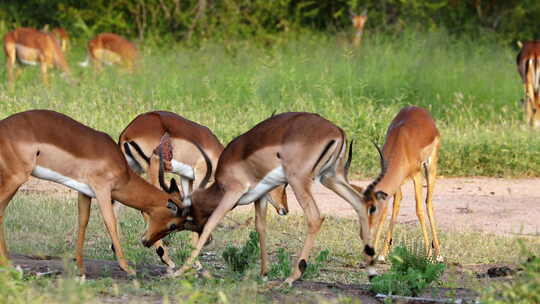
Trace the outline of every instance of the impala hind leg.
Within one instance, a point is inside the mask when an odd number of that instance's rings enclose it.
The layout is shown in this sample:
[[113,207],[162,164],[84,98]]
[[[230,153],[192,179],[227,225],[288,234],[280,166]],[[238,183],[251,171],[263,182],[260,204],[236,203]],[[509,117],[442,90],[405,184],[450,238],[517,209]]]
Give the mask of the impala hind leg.
[[345,178],[341,177],[338,175],[332,175],[330,176],[324,176],[320,179],[322,184],[348,202],[353,208],[357,214],[359,222],[359,235],[364,244],[364,253],[366,260],[368,276],[371,278],[378,274],[373,266],[374,264],[375,249],[372,245],[372,237],[368,223],[368,218],[366,209],[363,205],[360,193],[351,186],[348,183]]
[[436,260],[441,261],[442,257],[440,251],[440,243],[437,234],[436,224],[434,215],[433,206],[432,202],[434,189],[437,177],[437,154],[435,153],[429,166],[426,165],[424,168],[426,172],[425,172],[427,187],[426,206],[428,214],[432,236],[432,247],[433,247]]
[[91,198],[79,192],[78,197],[78,232],[76,248],[76,262],[79,269],[81,275],[85,275],[85,267],[83,257],[83,251],[86,231],[89,220],[91,208]]
[[402,191],[400,187],[394,195],[392,212],[391,221],[386,236],[384,243],[383,248],[380,254],[380,259],[384,260],[384,258],[389,254],[390,248],[393,243],[393,233],[395,226],[397,222],[397,217],[400,209],[400,205],[402,200]]
[[128,263],[125,259],[120,243],[117,229],[116,220],[111,202],[111,198],[110,191],[97,192],[97,199],[104,222],[112,241],[114,247],[117,260],[121,269],[128,273],[130,275],[134,275],[135,271],[129,267]]
[[413,180],[415,192],[416,212],[422,230],[425,252],[426,256],[430,250],[429,242],[430,243],[426,224],[425,219],[425,212],[423,207],[422,196],[422,177],[420,172],[413,176]]
[[260,250],[261,256],[261,273],[260,271],[261,276],[266,276],[268,272],[268,256],[266,248],[266,224],[267,208],[267,204],[264,199],[260,199],[255,202],[256,224],[256,229],[259,235]]
[[316,236],[318,233],[325,218],[321,216],[319,210],[312,195],[310,188],[311,188],[311,181],[308,182],[304,181],[291,181],[290,184],[297,199],[304,212],[307,223],[307,235],[304,244],[297,261],[294,265],[292,274],[284,282],[290,286],[291,286],[293,282],[300,278],[306,268],[310,252],[314,244]]

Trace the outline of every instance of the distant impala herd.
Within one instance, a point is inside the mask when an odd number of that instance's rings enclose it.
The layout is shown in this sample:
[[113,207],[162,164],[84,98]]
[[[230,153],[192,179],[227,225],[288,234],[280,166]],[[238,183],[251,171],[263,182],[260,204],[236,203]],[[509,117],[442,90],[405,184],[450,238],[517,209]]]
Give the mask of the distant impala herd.
[[[62,114],[47,110],[33,110],[14,114],[0,121],[0,264],[10,264],[3,229],[5,209],[20,186],[32,176],[62,184],[78,192],[79,225],[76,249],[76,263],[84,276],[83,246],[92,197],[96,199],[120,267],[129,274],[134,274],[124,257],[119,238],[119,227],[116,214],[118,202],[140,210],[148,227],[140,241],[147,247],[153,246],[162,262],[167,265],[171,276],[179,276],[195,264],[201,268],[196,259],[212,232],[228,212],[240,205],[254,204],[261,251],[261,275],[268,273],[268,257],[266,248],[267,204],[271,204],[281,216],[289,212],[285,188],[289,185],[303,210],[307,223],[307,237],[290,276],[285,282],[290,285],[302,276],[318,232],[324,221],[311,190],[313,182],[320,183],[348,202],[358,217],[360,238],[364,244],[363,250],[369,278],[376,275],[374,263],[388,255],[402,197],[401,187],[408,178],[414,182],[417,215],[422,229],[425,251],[438,259],[442,258],[437,234],[432,202],[434,188],[437,177],[437,163],[441,137],[433,119],[425,109],[411,106],[401,110],[390,124],[382,150],[375,144],[380,156],[381,171],[378,177],[364,189],[349,182],[348,174],[353,154],[353,144],[342,129],[317,114],[292,112],[273,115],[236,138],[224,147],[210,129],[171,112],[155,111],[138,115],[122,132],[117,144],[109,135],[90,128]],[[40,66],[43,82],[48,85],[48,69],[57,67],[69,81],[73,81],[70,69],[64,57],[69,45],[69,35],[61,28],[39,30],[19,27],[5,35],[4,40],[9,87],[13,87],[16,76],[16,62]],[[525,93],[523,103],[527,124],[540,127],[540,42],[525,42],[517,58],[518,71],[524,83]],[[91,63],[98,72],[104,65],[121,65],[131,72],[136,66],[137,50],[133,43],[115,34],[103,32],[88,42],[88,58],[80,65],[87,66]],[[194,250],[185,264],[178,270],[160,239],[173,232],[183,230],[193,231]],[[379,255],[375,251],[392,195],[393,205],[390,227]],[[354,46],[359,46],[367,16],[366,12],[351,17],[356,33],[352,41]],[[422,197],[422,176],[427,184],[426,206],[432,241],[426,227]],[[166,172],[178,175],[180,187],[173,178],[168,185],[163,178]],[[147,174],[148,182],[138,175]]]

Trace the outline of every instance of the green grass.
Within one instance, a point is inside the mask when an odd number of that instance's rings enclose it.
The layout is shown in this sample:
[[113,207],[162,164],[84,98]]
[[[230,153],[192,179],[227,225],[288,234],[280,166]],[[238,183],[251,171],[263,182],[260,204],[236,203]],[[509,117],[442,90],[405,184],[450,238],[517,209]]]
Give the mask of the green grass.
[[[298,40],[277,39],[274,45],[263,49],[250,42],[231,42],[224,46],[205,41],[198,50],[177,44],[165,49],[141,46],[143,61],[139,73],[130,76],[110,69],[98,76],[75,65],[86,57],[80,43],[74,43],[75,48],[69,55],[69,60],[80,85],[69,87],[57,74],[50,89],[42,88],[38,68],[26,68],[14,92],[0,89],[0,115],[4,116],[34,108],[45,108],[59,111],[93,127],[107,132],[116,138],[123,128],[139,113],[152,110],[169,110],[210,127],[225,144],[275,111],[307,111],[319,113],[345,129],[349,137],[356,140],[352,174],[363,177],[374,176],[378,170],[377,154],[369,141],[376,140],[382,144],[388,123],[404,105],[418,105],[428,108],[436,120],[442,134],[442,146],[439,169],[443,176],[540,176],[540,143],[537,132],[528,129],[522,120],[522,110],[518,102],[522,95],[522,88],[514,61],[516,50],[486,38],[479,40],[458,40],[441,31],[428,33],[406,31],[395,37],[368,34],[361,50],[352,50],[338,43],[333,36],[306,34]],[[5,87],[5,67],[0,66],[0,84]]]

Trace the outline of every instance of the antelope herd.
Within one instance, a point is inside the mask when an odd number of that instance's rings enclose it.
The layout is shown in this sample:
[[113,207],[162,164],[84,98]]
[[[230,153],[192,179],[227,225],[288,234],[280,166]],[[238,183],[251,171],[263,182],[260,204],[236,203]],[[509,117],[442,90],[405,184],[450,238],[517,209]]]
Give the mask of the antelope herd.
[[[369,278],[376,275],[374,265],[377,259],[384,260],[392,243],[392,235],[402,198],[401,186],[410,178],[414,184],[417,215],[421,226],[426,252],[440,260],[441,255],[432,202],[437,173],[437,162],[441,136],[432,118],[426,109],[412,106],[401,110],[390,124],[382,150],[375,144],[380,157],[381,173],[366,189],[349,183],[348,174],[353,155],[353,143],[341,128],[317,114],[292,112],[273,115],[233,140],[225,147],[209,128],[171,112],[155,111],[139,115],[123,130],[117,143],[108,135],[90,128],[60,113],[46,110],[33,110],[15,114],[0,121],[0,264],[10,263],[2,225],[6,208],[19,187],[32,176],[62,184],[78,192],[79,227],[76,248],[76,263],[84,276],[83,248],[92,197],[96,199],[120,267],[129,274],[134,274],[124,257],[119,238],[118,203],[140,210],[148,228],[140,241],[145,247],[154,247],[162,262],[168,265],[170,276],[179,276],[195,264],[202,267],[196,259],[213,231],[229,211],[237,206],[254,204],[256,224],[261,250],[261,275],[268,273],[268,258],[266,242],[267,205],[271,204],[281,216],[289,212],[285,188],[289,186],[302,209],[307,223],[307,235],[291,273],[285,282],[291,284],[301,277],[324,219],[311,189],[313,182],[320,183],[348,202],[356,214]],[[51,30],[47,27],[41,31],[30,28],[18,28],[4,35],[4,43],[9,87],[13,87],[18,74],[16,63],[40,66],[43,83],[48,84],[48,69],[59,68],[70,82],[74,79],[64,55],[69,45],[69,35],[61,27]],[[97,72],[104,65],[120,65],[131,72],[135,68],[138,55],[135,45],[122,37],[111,33],[101,33],[87,43],[87,60],[81,66],[93,65]],[[517,57],[518,71],[524,83],[525,98],[523,102],[527,124],[540,127],[540,42],[526,42]],[[194,251],[178,271],[161,239],[171,233],[183,230],[192,231]],[[352,45],[359,46],[368,13],[352,14],[351,18],[356,32]],[[391,195],[393,199],[391,220],[382,249],[378,244]],[[428,188],[425,203],[430,226],[431,242],[426,224],[422,198],[423,177]],[[168,185],[164,177],[166,172],[178,175],[180,187],[173,178]],[[145,173],[148,181],[140,176]]]

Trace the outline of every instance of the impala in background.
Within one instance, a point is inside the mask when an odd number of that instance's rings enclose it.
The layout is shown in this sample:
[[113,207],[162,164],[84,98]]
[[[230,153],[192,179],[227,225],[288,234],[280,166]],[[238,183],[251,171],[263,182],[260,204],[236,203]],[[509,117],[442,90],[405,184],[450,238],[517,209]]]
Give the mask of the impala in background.
[[36,29],[22,27],[7,33],[4,38],[4,49],[6,57],[6,62],[8,77],[8,86],[12,89],[17,75],[15,72],[17,62],[24,65],[40,65],[43,83],[49,85],[48,70],[55,67],[60,69],[70,82],[71,80],[71,72],[60,46],[52,34],[42,32]]

